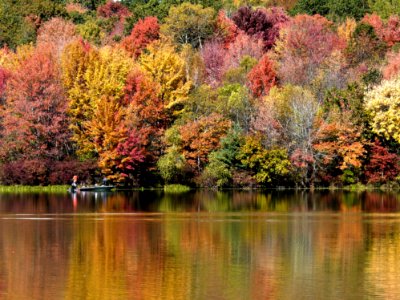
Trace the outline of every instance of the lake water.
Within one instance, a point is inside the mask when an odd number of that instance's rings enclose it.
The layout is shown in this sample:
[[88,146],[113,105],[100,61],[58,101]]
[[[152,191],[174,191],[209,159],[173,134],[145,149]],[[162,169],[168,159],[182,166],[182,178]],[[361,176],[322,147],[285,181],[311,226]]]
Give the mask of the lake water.
[[400,194],[377,192],[352,193],[348,192],[214,192],[199,191],[178,195],[155,192],[56,194],[0,194],[0,299],[184,299],[400,299]]

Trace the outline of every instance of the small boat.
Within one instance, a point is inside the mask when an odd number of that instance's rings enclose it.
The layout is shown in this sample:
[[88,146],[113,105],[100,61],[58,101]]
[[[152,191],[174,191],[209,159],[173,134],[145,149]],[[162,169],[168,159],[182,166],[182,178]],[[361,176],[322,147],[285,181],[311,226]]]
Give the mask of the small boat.
[[116,187],[112,185],[101,185],[99,186],[83,186],[78,188],[77,190],[82,191],[91,191],[95,192],[110,191]]
[[116,187],[112,185],[100,185],[98,186],[83,186],[74,188],[70,187],[69,190],[69,192],[73,193],[81,191],[84,192],[101,192],[110,191]]

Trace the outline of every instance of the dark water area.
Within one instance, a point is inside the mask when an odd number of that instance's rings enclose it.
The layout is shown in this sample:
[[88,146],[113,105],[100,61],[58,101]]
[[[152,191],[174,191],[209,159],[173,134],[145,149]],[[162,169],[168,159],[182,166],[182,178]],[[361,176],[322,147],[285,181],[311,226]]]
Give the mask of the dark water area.
[[198,191],[181,194],[166,194],[160,191],[123,193],[37,194],[0,194],[0,299],[400,299],[400,192],[368,192],[322,191],[314,192],[298,191],[244,192],[232,191],[224,192]]

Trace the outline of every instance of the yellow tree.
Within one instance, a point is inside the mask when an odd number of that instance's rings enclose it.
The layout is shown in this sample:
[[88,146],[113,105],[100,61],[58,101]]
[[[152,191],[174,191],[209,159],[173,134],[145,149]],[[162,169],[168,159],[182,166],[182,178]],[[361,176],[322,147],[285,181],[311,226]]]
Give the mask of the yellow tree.
[[27,45],[22,45],[17,47],[16,52],[12,51],[6,47],[0,49],[0,66],[10,71],[15,71],[25,64],[25,61],[31,57],[34,53],[35,47],[31,44],[25,44]]
[[388,139],[393,139],[399,143],[400,143],[400,77],[388,81],[384,81],[378,86],[366,94],[365,102],[365,106],[371,117],[370,123],[372,127],[373,132]]
[[122,182],[130,176],[135,169],[136,165],[143,160],[142,147],[137,133],[134,129],[129,131],[125,123],[125,109],[121,101],[114,97],[102,97],[96,108],[93,118],[85,123],[88,136],[89,147],[93,147],[99,157],[98,164],[103,174],[113,181]]
[[86,137],[83,123],[93,115],[91,100],[88,94],[88,89],[86,79],[86,74],[89,68],[89,66],[100,60],[98,50],[92,47],[86,42],[80,39],[78,39],[66,46],[61,57],[61,62],[64,88],[66,88],[68,97],[68,113],[70,121],[70,128],[73,132],[73,141],[77,143],[79,151],[83,148],[83,141]]
[[158,83],[160,88],[158,97],[163,101],[165,108],[170,115],[178,115],[183,111],[185,103],[188,98],[188,94],[192,85],[191,81],[186,78],[185,67],[185,63],[184,61],[175,50],[174,46],[164,40],[165,41],[156,41],[147,47],[147,52],[141,56],[139,62],[142,70],[151,77],[154,81]]
[[68,91],[69,105],[68,111],[70,118],[71,128],[73,131],[73,140],[77,143],[78,149],[78,153],[83,157],[96,155],[95,147],[90,137],[87,126],[93,118],[99,106],[100,102],[108,97],[112,97],[118,101],[122,99],[124,87],[127,75],[133,67],[133,62],[123,49],[114,49],[106,47],[99,50],[93,48],[85,42],[78,40],[67,46],[63,54],[62,59],[63,74],[64,84]]

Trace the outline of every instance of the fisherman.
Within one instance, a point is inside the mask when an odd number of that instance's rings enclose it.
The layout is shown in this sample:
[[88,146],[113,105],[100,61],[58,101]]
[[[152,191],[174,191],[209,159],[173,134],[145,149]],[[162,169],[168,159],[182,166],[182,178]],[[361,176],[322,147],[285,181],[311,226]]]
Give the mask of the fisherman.
[[71,192],[75,192],[75,189],[76,191],[78,185],[77,180],[78,182],[78,176],[76,175],[74,175],[72,179],[71,190]]
[[107,178],[105,175],[102,180],[102,185],[105,186],[107,185]]

